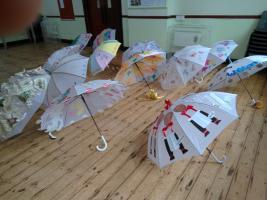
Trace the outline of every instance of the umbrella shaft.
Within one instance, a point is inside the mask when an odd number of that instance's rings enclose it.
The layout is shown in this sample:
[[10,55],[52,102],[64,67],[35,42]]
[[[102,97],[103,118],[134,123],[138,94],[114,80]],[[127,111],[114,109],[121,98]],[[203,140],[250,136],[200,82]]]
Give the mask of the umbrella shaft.
[[254,99],[249,91],[245,85],[243,81],[243,80],[237,72],[237,74],[238,76],[242,85],[245,89],[252,100],[254,100]]
[[150,90],[151,88],[149,84],[141,70],[137,64],[136,62],[135,64],[140,73],[144,79],[146,83],[146,85],[147,85]]
[[94,118],[91,111],[84,98],[82,94],[81,97],[90,115],[98,131],[101,137],[102,136],[104,135],[102,134],[101,131]]

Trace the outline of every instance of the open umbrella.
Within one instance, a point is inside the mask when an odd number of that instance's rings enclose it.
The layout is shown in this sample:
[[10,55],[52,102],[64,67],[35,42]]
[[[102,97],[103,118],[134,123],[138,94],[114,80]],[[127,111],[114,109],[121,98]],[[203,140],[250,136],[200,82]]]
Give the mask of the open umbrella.
[[122,98],[126,87],[120,83],[116,81],[104,80],[96,80],[85,83],[78,84],[69,89],[64,95],[62,95],[55,99],[50,107],[46,109],[39,122],[41,125],[41,130],[47,131],[52,139],[56,137],[51,133],[54,131],[58,131],[65,127],[70,125],[79,120],[83,119],[87,117],[92,117],[94,123],[101,137],[104,147],[102,148],[97,146],[98,151],[103,151],[107,148],[107,144],[105,139],[93,116],[98,112],[102,112],[106,108],[110,107],[116,102]]
[[95,40],[93,42],[93,49],[95,49],[102,43],[107,40],[115,40],[116,29],[115,31],[115,29],[107,28],[108,29],[104,29],[100,34],[96,36]]
[[75,39],[72,43],[71,45],[79,45],[80,47],[80,49],[84,49],[90,40],[92,36],[92,34],[90,33],[83,33],[81,34],[76,38]]
[[94,75],[105,69],[116,55],[119,48],[121,44],[116,40],[107,40],[103,42],[94,50],[94,51],[92,55],[90,56],[90,60],[89,60],[91,72]]
[[242,80],[243,79],[248,77],[267,67],[267,56],[254,55],[256,56],[251,56],[240,59],[235,61],[231,63],[221,70],[214,76],[209,85],[209,90],[214,90],[228,86],[236,82],[241,81],[242,85],[246,90],[250,97],[252,101],[252,105],[256,106],[257,107],[261,107],[260,102],[256,105],[257,101],[254,99]]
[[[178,160],[191,157],[193,156],[202,155],[207,148],[220,133],[233,121],[239,117],[236,110],[236,95],[234,94],[219,92],[201,92],[203,93],[191,94],[189,95],[177,100],[173,105],[167,99],[165,109],[157,118],[149,134],[148,141],[148,157],[156,164],[160,167],[163,167]],[[224,160],[219,160],[212,152],[212,155],[217,162],[222,163]]]
[[21,133],[34,114],[39,108],[42,104],[44,99],[46,88],[50,77],[47,74],[42,68],[35,68],[37,69],[29,70],[17,73],[9,78],[8,82],[1,85],[0,100],[0,140],[5,140]]
[[48,60],[43,67],[50,76],[50,81],[49,81],[44,102],[45,107],[49,105],[53,99],[62,94],[68,89],[74,85],[84,82],[86,80],[87,72],[87,66],[89,58],[81,55],[79,53],[81,50],[79,45],[65,47],[57,51],[50,56]]
[[149,82],[155,81],[159,75],[158,70],[158,66],[163,63],[166,59],[166,53],[162,50],[160,48],[153,40],[148,42],[138,42],[128,49],[123,53],[122,62],[122,66],[120,70],[116,75],[115,79],[120,81],[127,85],[130,85],[140,81],[145,81],[149,89],[152,90],[149,84]]
[[188,81],[192,80],[195,75],[204,67],[210,50],[211,49],[200,45],[194,45],[192,46],[188,46],[176,52],[172,58],[167,62],[161,65],[160,68],[160,76],[159,80],[162,88],[165,89],[172,89],[178,86],[185,85]]
[[212,46],[208,56],[204,67],[199,71],[195,77],[198,82],[202,82],[197,80],[203,80],[204,77],[214,69],[218,66],[220,65],[228,59],[231,54],[235,49],[238,45],[232,40],[225,40],[214,43]]

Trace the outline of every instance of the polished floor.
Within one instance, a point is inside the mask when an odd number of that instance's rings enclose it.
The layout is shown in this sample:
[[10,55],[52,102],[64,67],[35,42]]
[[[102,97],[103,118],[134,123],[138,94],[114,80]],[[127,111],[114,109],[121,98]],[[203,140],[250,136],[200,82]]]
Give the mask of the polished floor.
[[[175,200],[225,200],[241,200],[245,199],[258,200],[267,200],[267,96],[266,72],[261,72],[246,80],[245,83],[256,99],[260,99],[265,102],[266,107],[257,111],[249,106],[249,97],[240,84],[230,88],[225,88],[224,91],[238,93],[238,110],[240,118],[225,130],[209,147],[218,155],[227,155],[227,159],[224,165],[217,164],[207,152],[202,156],[180,161],[163,169],[159,169],[146,158],[147,138],[147,130],[163,108],[163,100],[149,101],[144,99],[144,93],[147,89],[143,82],[129,87],[124,99],[109,109],[96,115],[96,119],[108,140],[108,150],[101,153],[96,151],[95,147],[99,141],[98,135],[91,119],[86,119],[64,129],[57,133],[57,140],[49,140],[47,135],[37,131],[38,127],[35,122],[43,111],[38,111],[23,133],[19,137],[0,143],[0,200],[27,200],[31,199],[44,200],[54,199],[59,200],[63,199],[76,200],[88,199],[149,200]],[[6,51],[0,49],[0,82],[4,81],[10,75],[25,68],[32,68],[43,64],[49,54],[64,44],[39,44],[35,46],[28,44],[10,48]],[[205,90],[212,74],[200,85],[194,83],[175,91],[162,91],[156,82],[153,86],[162,95],[174,100],[187,93]],[[108,70],[94,78],[113,78],[115,74],[114,70]],[[82,53],[89,56],[88,50]],[[120,61],[116,60],[115,65]]]

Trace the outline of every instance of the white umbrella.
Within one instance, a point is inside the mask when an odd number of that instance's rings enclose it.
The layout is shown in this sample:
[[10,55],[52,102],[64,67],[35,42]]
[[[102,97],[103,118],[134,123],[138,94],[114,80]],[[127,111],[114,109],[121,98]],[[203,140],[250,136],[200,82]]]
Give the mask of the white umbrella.
[[227,60],[227,58],[229,58],[231,54],[235,49],[238,45],[232,40],[225,40],[214,43],[212,46],[208,56],[204,67],[197,73],[196,77],[195,77],[197,82],[202,82],[197,80],[203,80],[204,77],[213,70]]
[[81,49],[79,45],[69,46],[61,49],[52,54],[49,58],[47,62],[43,67],[51,77],[48,85],[44,103],[45,106],[49,106],[49,105],[53,99],[62,94],[68,89],[74,85],[84,82],[86,80],[87,72],[87,66],[89,58],[81,55],[79,53]]
[[192,80],[195,75],[204,67],[210,50],[211,49],[200,45],[194,45],[192,46],[188,46],[176,52],[172,58],[167,62],[160,67],[160,76],[159,80],[162,88],[165,89],[172,89],[178,86],[185,85],[188,81]]
[[249,91],[246,87],[242,80],[243,79],[248,77],[267,67],[267,56],[254,55],[256,56],[251,56],[240,59],[235,61],[231,63],[221,70],[214,76],[209,85],[209,90],[217,90],[217,89],[229,86],[236,82],[241,81],[242,84],[248,93],[252,101],[253,106],[257,103],[255,99],[254,99]]
[[42,104],[44,99],[46,88],[50,77],[47,74],[42,68],[36,68],[38,69],[29,70],[17,73],[9,78],[8,82],[1,85],[0,102],[0,140],[5,140],[21,133],[34,114],[39,108]]
[[90,40],[92,36],[92,34],[90,33],[83,33],[81,34],[73,41],[71,45],[79,45],[81,50],[84,49]]
[[52,131],[58,131],[65,127],[70,125],[78,121],[87,117],[92,117],[93,120],[104,144],[104,148],[97,147],[98,150],[102,151],[107,148],[107,144],[105,139],[93,116],[98,112],[103,112],[107,108],[111,106],[122,98],[123,98],[123,94],[127,87],[116,81],[104,80],[96,80],[81,84],[76,85],[71,88],[64,94],[55,99],[51,106],[47,108],[45,112],[41,117],[40,121],[41,125],[41,130],[44,130],[49,133],[49,136],[53,139],[56,137],[52,135]]
[[108,40],[103,42],[94,50],[94,51],[92,55],[90,57],[90,70],[93,75],[95,75],[100,72],[104,70],[109,64],[116,55],[119,48],[121,44],[116,40]]
[[[202,155],[210,143],[233,121],[239,117],[236,110],[236,96],[238,95],[228,93],[218,92],[201,92],[203,93],[191,94],[180,99],[179,99],[172,105],[170,101],[166,101],[167,104],[165,108],[166,110],[162,112],[156,120],[149,134],[148,141],[148,157],[156,164],[160,167],[163,167],[178,160],[191,157],[193,156]],[[220,160],[212,153],[217,162],[223,163],[223,160]]]

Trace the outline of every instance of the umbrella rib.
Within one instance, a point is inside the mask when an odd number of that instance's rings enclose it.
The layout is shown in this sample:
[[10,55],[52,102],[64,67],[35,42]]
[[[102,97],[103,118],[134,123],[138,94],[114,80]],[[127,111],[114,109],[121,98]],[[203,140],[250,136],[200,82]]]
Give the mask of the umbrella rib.
[[51,78],[54,83],[55,87],[59,92],[61,95],[62,93],[61,92],[57,86],[53,76],[51,74]]
[[83,77],[78,75],[65,72],[53,72],[54,75],[54,73],[59,74],[68,74],[72,76],[76,76],[81,78],[85,78]]
[[[76,58],[76,59],[72,59],[72,60],[66,62],[61,64],[59,67],[55,69],[52,73],[54,73],[57,70],[64,66],[62,66],[66,64],[77,60],[76,60],[85,59],[85,58]],[[80,55],[80,54],[79,54]],[[87,58],[86,58],[87,59]]]

